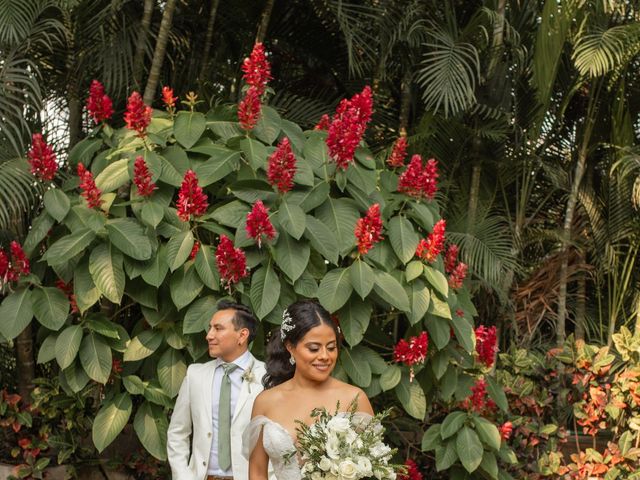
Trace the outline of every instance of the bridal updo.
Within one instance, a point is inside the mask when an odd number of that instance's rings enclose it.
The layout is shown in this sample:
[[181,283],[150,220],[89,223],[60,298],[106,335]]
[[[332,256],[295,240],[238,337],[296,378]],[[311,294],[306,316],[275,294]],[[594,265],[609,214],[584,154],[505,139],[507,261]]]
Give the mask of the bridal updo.
[[285,346],[287,342],[294,347],[313,328],[323,323],[330,326],[336,334],[336,340],[340,338],[338,327],[333,321],[329,313],[318,302],[311,300],[304,300],[292,303],[283,313],[283,321],[281,327],[273,331],[267,347],[266,374],[263,378],[264,389],[272,388],[294,377],[295,367],[290,361],[291,356]]

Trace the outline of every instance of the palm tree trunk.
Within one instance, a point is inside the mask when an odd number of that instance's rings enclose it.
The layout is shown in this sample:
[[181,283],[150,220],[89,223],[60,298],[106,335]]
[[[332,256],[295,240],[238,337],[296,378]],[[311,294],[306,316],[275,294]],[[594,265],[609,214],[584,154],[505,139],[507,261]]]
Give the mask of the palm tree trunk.
[[264,42],[268,28],[272,12],[274,6],[275,0],[267,0],[264,8],[262,13],[260,22],[256,36],[255,43],[260,43]]
[[69,111],[69,143],[68,148],[71,149],[81,140],[82,132],[82,110],[83,106],[76,89],[74,80],[69,86],[68,99],[67,99]]
[[494,24],[493,41],[493,51],[487,71],[487,77],[491,77],[498,62],[501,57],[504,37],[504,15],[506,7],[506,0],[499,0],[496,12],[497,13],[496,20]]
[[[586,275],[584,272],[580,272],[577,281],[576,317],[575,318],[575,336],[576,340],[584,340],[585,336],[585,326],[586,304]],[[580,256],[584,264],[584,256],[582,253]]]
[[153,101],[158,84],[162,66],[165,55],[168,39],[172,24],[172,18],[178,0],[167,0],[163,14],[154,52],[152,63],[144,94],[143,99],[146,104],[151,105]]
[[30,394],[34,388],[35,366],[34,360],[32,330],[30,323],[17,337],[15,343],[17,362],[17,389],[24,402],[30,403]]
[[204,51],[202,56],[201,71],[200,69],[199,79],[202,80],[205,76],[209,61],[209,56],[210,54],[213,37],[215,20],[219,4],[219,0],[212,0],[209,18],[207,28],[204,47]]
[[401,84],[400,112],[399,115],[399,132],[400,136],[405,137],[407,136],[407,130],[409,119],[411,102],[412,70],[408,68],[405,72],[402,79]]
[[141,80],[144,62],[145,50],[145,46],[149,32],[154,8],[154,0],[144,0],[144,6],[143,15],[140,26],[140,30],[136,42],[136,48],[134,58],[133,74],[135,83],[137,88],[141,88],[142,80]]

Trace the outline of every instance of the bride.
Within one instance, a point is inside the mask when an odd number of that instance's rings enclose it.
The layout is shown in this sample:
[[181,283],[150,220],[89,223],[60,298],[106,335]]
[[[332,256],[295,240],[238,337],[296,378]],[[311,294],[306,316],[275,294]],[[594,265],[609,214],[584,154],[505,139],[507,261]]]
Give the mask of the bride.
[[286,456],[295,451],[297,419],[309,425],[314,422],[311,416],[312,409],[324,407],[327,411],[334,412],[338,403],[342,411],[347,411],[355,401],[356,411],[373,415],[371,404],[362,390],[331,377],[338,355],[339,330],[327,311],[315,301],[305,300],[294,303],[285,310],[280,330],[274,333],[267,348],[266,374],[263,381],[265,389],[256,399],[253,408],[251,423],[245,432],[244,445],[249,458],[249,480],[267,480],[269,459],[271,460],[276,478],[280,480],[301,480],[300,467],[297,462],[284,460]]

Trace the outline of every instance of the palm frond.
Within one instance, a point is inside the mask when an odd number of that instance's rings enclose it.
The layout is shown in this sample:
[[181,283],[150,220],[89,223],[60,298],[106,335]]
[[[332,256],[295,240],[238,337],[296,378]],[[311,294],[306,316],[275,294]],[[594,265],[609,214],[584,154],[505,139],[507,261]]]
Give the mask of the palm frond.
[[581,74],[592,78],[602,76],[612,71],[622,64],[626,57],[627,45],[637,40],[640,35],[640,29],[638,24],[615,26],[608,29],[600,29],[592,33],[580,35],[575,46],[572,57],[576,67]]
[[319,95],[312,97],[305,97],[284,91],[276,93],[270,100],[270,105],[275,108],[288,120],[299,124],[304,127],[312,127],[320,118],[324,114],[330,114],[337,103],[337,99],[333,102],[326,102],[326,96]]
[[0,229],[10,229],[10,226],[18,220],[22,219],[24,215],[29,213],[40,200],[43,190],[42,183],[34,181],[34,177],[30,174],[27,162],[23,159],[14,159],[0,164]]

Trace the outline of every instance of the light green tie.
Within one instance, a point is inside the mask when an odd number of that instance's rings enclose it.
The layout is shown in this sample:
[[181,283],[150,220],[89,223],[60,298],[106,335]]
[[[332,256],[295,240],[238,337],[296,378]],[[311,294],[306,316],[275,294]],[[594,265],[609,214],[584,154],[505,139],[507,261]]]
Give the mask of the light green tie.
[[218,424],[218,461],[220,469],[224,471],[228,470],[231,466],[231,449],[230,438],[231,408],[230,404],[231,396],[231,381],[229,374],[239,366],[232,363],[223,363],[222,367],[224,371],[220,389]]

